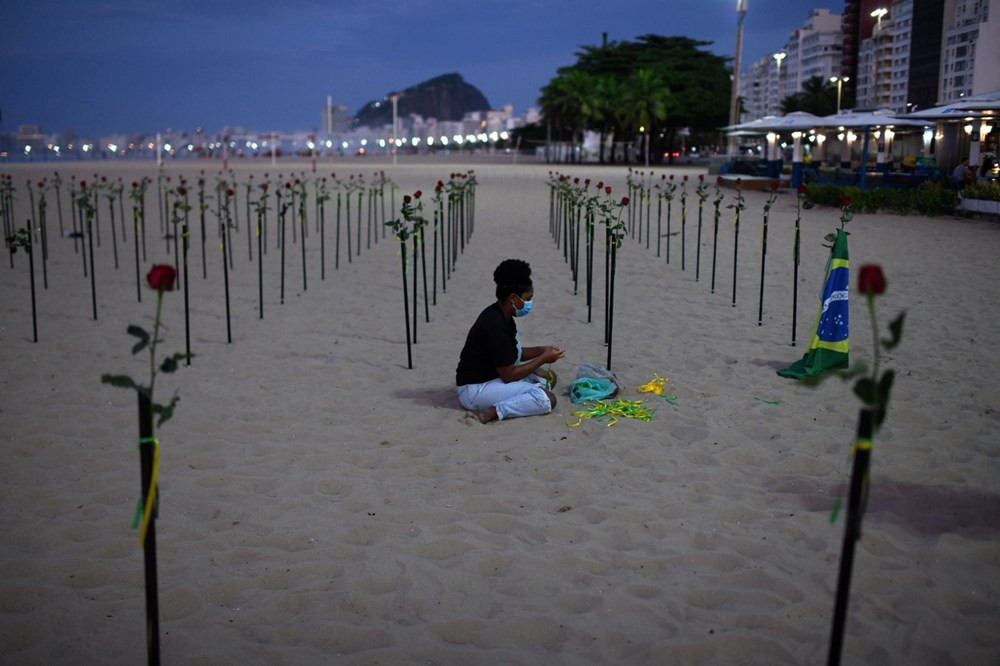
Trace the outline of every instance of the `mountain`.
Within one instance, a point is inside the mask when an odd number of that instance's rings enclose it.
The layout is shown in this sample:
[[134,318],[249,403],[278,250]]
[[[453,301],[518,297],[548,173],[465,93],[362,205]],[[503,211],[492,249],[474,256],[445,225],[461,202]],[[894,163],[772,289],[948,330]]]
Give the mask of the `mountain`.
[[425,118],[435,118],[440,121],[461,120],[465,113],[472,111],[485,111],[491,108],[485,96],[474,86],[464,81],[459,73],[450,73],[429,80],[395,93],[389,93],[380,100],[367,102],[354,117],[354,124],[375,127],[392,124],[392,110],[391,95],[398,94],[397,115],[402,118],[409,114],[417,114]]

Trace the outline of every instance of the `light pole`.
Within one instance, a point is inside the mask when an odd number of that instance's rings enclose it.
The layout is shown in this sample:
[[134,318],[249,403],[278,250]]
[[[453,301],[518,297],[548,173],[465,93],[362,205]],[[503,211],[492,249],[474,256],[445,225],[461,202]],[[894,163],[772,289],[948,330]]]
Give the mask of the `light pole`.
[[873,66],[872,81],[873,94],[872,98],[876,107],[880,105],[878,85],[878,62],[879,42],[881,38],[881,20],[888,13],[888,9],[880,6],[871,12],[870,16],[876,19],[877,24],[872,35],[873,48],[872,51],[872,62]]
[[844,82],[850,81],[850,77],[840,77],[834,76],[829,79],[831,83],[835,82],[837,85],[837,112],[839,115],[841,108],[841,104],[842,86]]
[[392,130],[393,134],[393,139],[392,143],[393,147],[393,165],[397,164],[398,143],[397,142],[398,129],[397,122],[397,108],[399,96],[394,94],[391,98],[393,110],[393,126]]
[[[747,10],[748,0],[736,0],[738,20],[736,42],[733,65],[729,125],[736,125],[739,121],[739,96],[738,91],[741,68],[741,58],[744,20]],[[729,142],[728,152],[732,154],[736,152],[737,137],[731,134]]]
[[773,54],[773,57],[776,63],[776,77],[777,81],[776,86],[776,106],[778,111],[780,111],[781,95],[781,86],[780,88],[781,81],[780,74],[782,61],[787,57],[787,54],[783,52]]

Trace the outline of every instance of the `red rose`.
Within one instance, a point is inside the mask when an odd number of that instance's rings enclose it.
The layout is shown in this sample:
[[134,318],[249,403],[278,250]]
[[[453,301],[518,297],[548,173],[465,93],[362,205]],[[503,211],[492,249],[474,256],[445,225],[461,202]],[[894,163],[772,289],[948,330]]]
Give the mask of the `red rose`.
[[182,196],[186,195],[187,191],[185,187],[180,185],[177,189],[177,193]]
[[737,178],[736,183],[738,186],[742,184],[742,180],[741,178]]
[[674,176],[672,173],[669,177],[669,180],[674,180]]
[[294,182],[295,185],[299,185],[300,183],[300,181],[297,177]]
[[106,176],[101,176],[101,181],[102,183],[107,182]]
[[704,180],[704,176],[703,174],[699,174],[698,179],[703,182]]
[[421,197],[422,193],[422,191],[418,190],[413,194],[414,198],[418,199]]
[[166,264],[158,264],[152,266],[147,276],[147,281],[150,287],[159,291],[172,291],[176,276],[176,272],[173,266]]
[[723,176],[719,175],[718,177],[717,175],[717,184],[723,184],[724,180]]
[[403,203],[405,204],[409,204],[411,203],[411,199],[410,195],[404,195],[403,199]]
[[443,181],[439,180],[438,182],[437,180],[437,189],[440,189],[444,187],[444,185]]
[[132,188],[136,188],[138,187],[138,183],[135,181],[133,181],[132,184]]
[[779,185],[778,181],[771,181],[770,186],[771,192],[775,192],[779,189]]
[[574,184],[579,184],[579,179],[580,178],[576,177],[574,179]]
[[629,199],[626,195],[626,197],[622,197],[621,201],[621,205],[623,206],[627,206],[629,203]]
[[803,195],[806,191],[806,186],[804,183],[800,183],[798,187],[798,193]]
[[846,196],[842,196],[840,202],[841,207],[846,207],[850,206],[851,202],[851,201],[850,197]]
[[227,197],[233,197],[234,195],[235,194],[233,189],[231,188],[227,188],[226,193]]
[[685,181],[685,183],[688,179],[688,175],[684,175],[683,177],[683,181]]
[[439,182],[435,189],[436,189],[437,192],[441,192],[443,189],[443,184]]
[[291,183],[287,182],[285,184],[285,188],[290,190],[291,188]]
[[81,189],[86,189],[86,181],[82,180],[81,179],[80,184]]
[[38,186],[39,189],[44,188],[44,182],[39,182],[37,186]]
[[199,186],[203,186],[204,184],[204,179],[199,178],[198,183]]
[[588,178],[584,180],[585,184],[585,185],[589,186],[590,182],[591,182],[589,178]]
[[599,190],[603,188],[604,186],[603,181],[599,181],[596,186],[597,189]]
[[861,266],[859,271],[858,286],[860,292],[867,294],[880,294],[884,293],[886,286],[886,281],[880,265],[876,264],[866,264]]
[[612,187],[610,186],[606,186],[605,189],[606,194],[610,195],[612,191]]

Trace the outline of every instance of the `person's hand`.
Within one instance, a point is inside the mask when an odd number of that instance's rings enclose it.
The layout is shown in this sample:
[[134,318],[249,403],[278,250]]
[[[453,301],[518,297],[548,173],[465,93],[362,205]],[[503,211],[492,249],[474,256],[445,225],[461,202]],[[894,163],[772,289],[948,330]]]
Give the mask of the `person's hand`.
[[560,359],[564,356],[564,352],[558,347],[551,346],[545,348],[541,355],[542,361],[544,363],[552,363]]

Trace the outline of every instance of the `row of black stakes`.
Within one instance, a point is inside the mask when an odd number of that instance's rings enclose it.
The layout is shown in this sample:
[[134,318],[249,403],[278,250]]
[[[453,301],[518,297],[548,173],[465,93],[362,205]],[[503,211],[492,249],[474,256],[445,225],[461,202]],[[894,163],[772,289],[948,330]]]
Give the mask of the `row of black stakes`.
[[[437,305],[438,250],[440,238],[442,293],[446,293],[446,284],[455,268],[459,254],[464,254],[465,246],[471,239],[475,223],[476,180],[471,170],[468,174],[452,173],[448,182],[438,181],[435,191],[439,193],[433,200],[434,208],[432,216],[432,298],[428,298],[427,264],[426,257],[426,226],[421,226],[417,234],[408,229],[403,234],[399,233],[405,223],[400,219],[385,224],[396,229],[400,245],[405,326],[407,349],[407,368],[413,369],[412,347],[417,341],[418,303],[418,262],[422,269],[424,300],[425,322],[430,323],[429,304]],[[407,272],[408,264],[412,266],[412,293],[413,315],[411,332]],[[408,236],[412,241],[412,261],[408,261],[406,241]],[[418,190],[413,196],[418,201],[422,195]]]
[[[642,246],[644,236],[646,250],[651,249],[652,239],[656,238],[656,257],[664,256],[667,264],[671,264],[671,237],[680,233],[681,239],[681,270],[686,271],[688,177],[684,175],[679,184],[665,174],[657,181],[650,171],[648,181],[643,172],[633,172],[630,168],[627,178],[627,189],[629,201],[627,223],[629,236]],[[550,230],[558,248],[562,248],[565,262],[569,264],[574,283],[574,293],[578,293],[580,232],[582,226],[586,233],[594,222],[591,211],[585,210],[582,204],[591,185],[589,179],[583,180],[550,171]],[[695,266],[695,281],[700,282],[702,237],[706,204],[712,198],[712,257],[710,293],[715,293],[718,256],[718,238],[721,207],[725,197],[719,188],[721,177],[715,182],[713,197],[703,176],[699,176],[694,194],[698,208]],[[800,219],[804,195],[800,190],[797,200],[797,213],[793,245],[793,284],[791,346],[796,345],[798,275],[801,241]],[[762,245],[757,324],[762,327],[769,214],[776,198],[777,181],[771,184],[770,193],[763,212]],[[737,178],[734,201],[725,208],[733,210],[734,246],[733,260],[732,307],[736,306],[738,257],[738,240],[742,215],[746,208],[740,182]],[[588,255],[586,265],[588,321],[591,322],[592,278],[592,259]],[[672,211],[675,198],[679,199],[681,223],[679,232],[672,229]],[[655,236],[652,227],[652,201],[655,197],[657,203]],[[607,315],[611,303],[606,303],[605,344],[609,342]]]
[[[91,278],[92,318],[97,319],[96,285],[93,247],[95,239],[100,248],[100,230],[101,194],[105,195],[111,228],[115,269],[119,269],[117,228],[114,203],[118,200],[122,239],[126,243],[126,229],[123,211],[124,189],[120,184],[97,178],[87,187],[75,189],[87,182],[83,179],[70,190],[72,221],[72,231],[66,233],[62,213],[61,181],[56,174],[53,180],[38,182],[37,207],[34,183],[28,183],[32,218],[24,225],[41,242],[44,285],[47,290],[48,229],[45,190],[54,189],[59,207],[60,236],[73,239],[75,252],[82,255],[83,275]],[[162,233],[169,256],[172,243],[179,286],[184,286],[186,328],[189,340],[188,269],[190,208],[177,188],[187,188],[182,182],[175,188],[167,188],[160,203],[161,217],[166,210],[173,215],[171,223],[161,222],[162,232],[173,226],[174,233]],[[146,191],[151,181],[134,182],[129,196],[132,201],[137,301],[143,300],[139,252],[146,261]],[[392,184],[380,174],[379,187],[359,191],[358,212],[358,244],[355,256],[360,256],[362,200],[368,194],[368,249],[373,239],[378,243],[378,233],[372,233],[373,227],[382,226],[384,239],[384,204],[385,184]],[[228,281],[233,264],[231,232],[240,228],[233,222],[229,206],[220,204],[214,214],[222,221],[218,226],[220,248],[229,261],[223,261],[227,319],[227,341],[232,342]],[[258,257],[267,253],[267,206],[258,204],[269,187],[257,189],[256,197],[251,196],[252,185],[246,185],[247,220],[252,206],[258,207],[257,227]],[[14,189],[10,176],[0,176],[0,216],[3,220],[8,249],[14,231],[13,212]],[[313,199],[318,212],[316,221],[321,243],[321,279],[325,279],[325,203],[329,196],[318,183],[326,179],[318,179]],[[276,247],[281,250],[281,282],[280,301],[284,302],[285,280],[285,242],[286,218],[292,203],[286,201],[275,221],[279,229]],[[347,208],[348,262],[352,261],[350,245],[350,192],[338,192],[336,268],[339,268],[340,250],[341,208]],[[301,225],[303,291],[308,288],[305,242],[308,232],[304,205],[298,207],[300,225],[293,224],[293,242],[298,243],[297,227]],[[205,205],[199,205],[201,228],[203,278],[207,279]],[[221,177],[216,186],[217,200],[233,204],[233,210],[238,212],[235,189],[228,197]],[[259,317],[263,318],[263,291],[262,262],[258,261]],[[291,198],[301,195],[303,204],[307,193],[300,183]],[[199,204],[205,201],[203,179],[199,185]],[[252,234],[248,233],[248,257],[252,263]],[[33,308],[33,327],[37,342],[37,322]],[[33,254],[30,278],[34,284]],[[10,252],[11,269],[14,267],[14,253]],[[391,194],[394,209],[395,188],[393,184]],[[377,194],[382,206],[374,206]],[[177,245],[183,238],[183,252]]]

